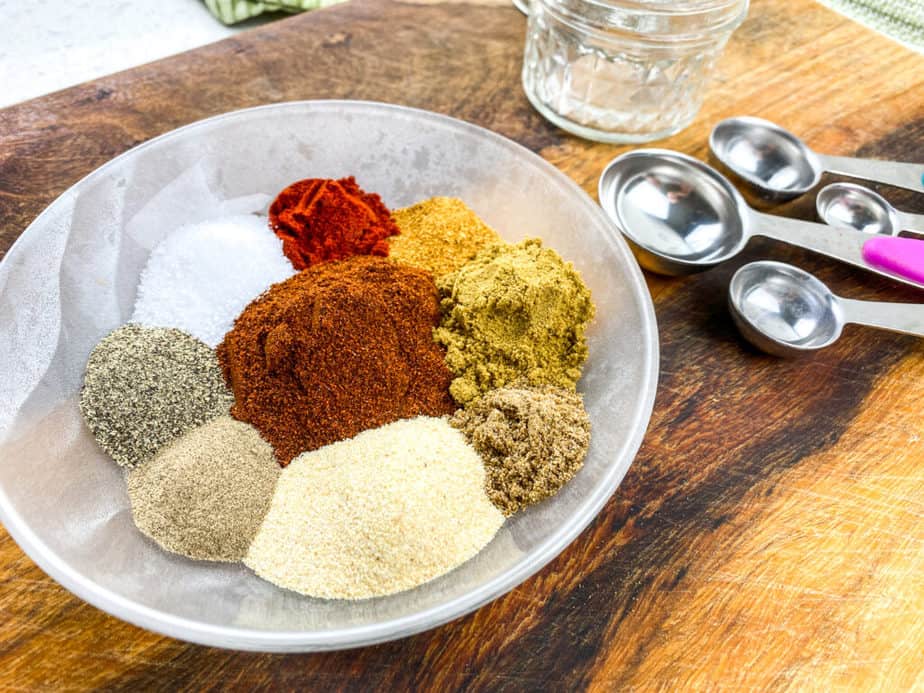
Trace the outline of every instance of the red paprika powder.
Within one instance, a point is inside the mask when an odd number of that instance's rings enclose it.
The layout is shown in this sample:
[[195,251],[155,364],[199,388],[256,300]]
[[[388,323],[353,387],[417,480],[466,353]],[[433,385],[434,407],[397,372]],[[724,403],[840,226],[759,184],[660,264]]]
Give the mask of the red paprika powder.
[[274,449],[282,466],[299,454],[396,420],[420,415],[441,416],[456,409],[448,389],[453,376],[444,362],[445,351],[433,341],[432,332],[439,319],[438,291],[429,272],[381,258],[357,256],[346,260],[319,264],[274,285],[245,309],[217,349],[218,358],[235,398],[232,415],[255,426]]
[[343,259],[356,255],[388,255],[388,245],[385,239],[400,232],[379,195],[363,191],[352,176],[340,180],[326,179],[307,179],[295,182],[280,192],[269,209],[269,222],[272,229],[283,242],[283,250],[297,271],[321,262]]

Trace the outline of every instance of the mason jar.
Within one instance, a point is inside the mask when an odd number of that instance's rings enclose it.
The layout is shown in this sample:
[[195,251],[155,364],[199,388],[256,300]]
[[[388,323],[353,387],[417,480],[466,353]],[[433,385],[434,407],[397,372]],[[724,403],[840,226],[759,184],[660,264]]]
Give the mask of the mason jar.
[[715,64],[730,36],[746,16],[749,0],[529,0],[529,16],[522,77],[524,90],[533,107],[554,124],[581,137],[606,142],[639,143],[664,137],[687,127],[698,111]]

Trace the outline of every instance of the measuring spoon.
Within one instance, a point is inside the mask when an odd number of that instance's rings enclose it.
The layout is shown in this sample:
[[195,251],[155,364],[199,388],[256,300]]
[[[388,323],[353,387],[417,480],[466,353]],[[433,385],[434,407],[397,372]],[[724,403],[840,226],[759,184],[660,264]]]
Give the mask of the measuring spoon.
[[903,230],[924,234],[924,215],[913,214],[899,211],[880,195],[866,187],[850,183],[833,183],[822,188],[818,193],[816,199],[816,209],[820,218],[828,224],[836,226],[849,226],[865,233],[896,236]]
[[720,173],[696,159],[673,151],[657,149],[639,149],[619,156],[610,163],[601,175],[598,191],[600,204],[618,229],[626,236],[643,266],[660,274],[679,275],[705,270],[731,258],[741,251],[752,236],[765,236],[814,251],[904,283],[924,289],[924,240],[878,236],[871,237],[854,229],[835,227],[760,213],[748,207],[741,195]]
[[845,324],[853,323],[901,333],[924,337],[924,305],[851,300],[836,296],[826,285],[809,273],[788,264],[769,261],[760,261],[744,265],[734,275],[729,286],[729,306],[736,325],[746,339],[763,351],[780,356],[798,355],[832,345],[840,336]]
[[768,121],[753,117],[736,117],[721,121],[713,129],[709,138],[710,149],[714,156],[764,198],[770,200],[786,200],[805,193],[817,185],[824,170],[867,180],[889,184],[917,191],[924,191],[924,164],[916,164],[818,154],[792,133]]

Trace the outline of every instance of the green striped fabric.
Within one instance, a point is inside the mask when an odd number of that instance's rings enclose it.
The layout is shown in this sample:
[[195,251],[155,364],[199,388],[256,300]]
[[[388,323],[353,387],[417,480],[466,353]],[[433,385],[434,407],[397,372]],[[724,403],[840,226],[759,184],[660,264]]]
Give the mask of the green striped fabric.
[[[924,53],[924,0],[818,0],[824,4],[853,19],[892,37]],[[207,7],[222,22],[230,25],[269,12],[298,12],[336,4],[346,0],[204,0]]]
[[205,4],[213,15],[225,24],[229,25],[252,18],[267,12],[287,12],[292,13],[315,9],[336,4],[346,0],[268,0],[264,1],[250,0],[204,0]]
[[924,52],[924,0],[819,0],[824,4],[855,20],[894,38],[919,51]]

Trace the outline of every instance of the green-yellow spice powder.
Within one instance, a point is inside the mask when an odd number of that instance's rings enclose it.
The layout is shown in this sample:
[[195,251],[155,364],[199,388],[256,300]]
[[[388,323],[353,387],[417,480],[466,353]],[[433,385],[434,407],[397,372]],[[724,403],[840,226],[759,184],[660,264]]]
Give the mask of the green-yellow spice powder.
[[441,322],[434,332],[435,341],[447,348],[446,362],[455,377],[449,390],[456,401],[465,404],[481,394],[520,379],[532,385],[548,384],[573,389],[581,374],[581,368],[587,356],[585,329],[595,313],[590,292],[570,263],[565,263],[555,251],[543,247],[540,239],[529,239],[515,245],[499,244],[489,246],[457,271],[438,280],[441,302]]

